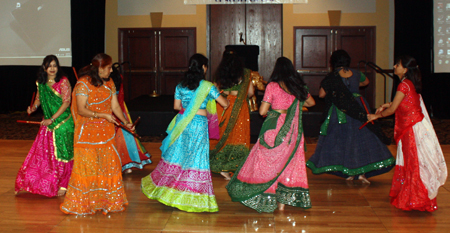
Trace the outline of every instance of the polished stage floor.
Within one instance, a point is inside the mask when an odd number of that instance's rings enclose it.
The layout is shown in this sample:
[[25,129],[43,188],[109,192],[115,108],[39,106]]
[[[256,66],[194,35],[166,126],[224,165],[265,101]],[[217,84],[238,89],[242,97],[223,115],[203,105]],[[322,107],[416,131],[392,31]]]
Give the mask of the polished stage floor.
[[[63,214],[58,208],[64,197],[49,198],[23,192],[16,196],[14,194],[14,183],[16,174],[32,144],[32,140],[0,140],[0,232],[281,232],[431,232],[450,232],[450,182],[440,188],[437,199],[439,209],[433,213],[414,211],[408,212],[396,209],[390,205],[388,196],[393,171],[370,179],[371,185],[365,185],[358,181],[347,182],[343,179],[330,175],[312,175],[308,169],[308,177],[313,208],[306,210],[287,206],[283,212],[277,211],[270,214],[257,212],[240,204],[231,201],[225,188],[227,182],[218,175],[213,175],[214,188],[220,211],[216,213],[187,213],[146,198],[140,191],[140,179],[154,169],[160,158],[159,143],[142,143],[152,156],[153,164],[146,166],[144,170],[134,170],[133,173],[124,175],[127,196],[130,204],[124,212],[105,215],[99,213],[95,215],[83,217]],[[450,145],[442,145],[446,160],[450,162]],[[315,145],[307,145],[307,159],[314,153]],[[389,146],[390,151],[395,154],[396,146]]]

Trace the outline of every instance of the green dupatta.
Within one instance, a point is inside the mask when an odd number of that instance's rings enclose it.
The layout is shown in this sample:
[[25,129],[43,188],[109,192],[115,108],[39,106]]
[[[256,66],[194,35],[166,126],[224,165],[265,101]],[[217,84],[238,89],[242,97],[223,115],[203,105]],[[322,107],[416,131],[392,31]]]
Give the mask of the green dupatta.
[[[268,113],[267,117],[262,126],[259,138],[259,143],[267,149],[273,149],[281,145],[284,141],[288,140],[291,143],[295,143],[295,148],[289,156],[287,161],[280,172],[271,180],[265,183],[246,183],[237,179],[240,170],[244,163],[241,164],[235,174],[231,179],[229,183],[226,187],[230,196],[233,201],[237,201],[258,211],[259,212],[273,212],[277,207],[277,201],[281,203],[304,208],[310,208],[311,204],[308,189],[300,188],[294,188],[286,187],[279,182],[276,194],[263,193],[276,181],[286,168],[294,156],[300,144],[303,132],[302,121],[302,114],[301,110],[303,106],[304,102],[299,102],[297,98],[288,109],[284,123],[280,129],[275,139],[274,146],[269,146],[264,139],[264,135],[268,130],[275,129],[281,113],[272,110]],[[291,130],[291,126],[297,112],[298,112],[298,133],[297,138],[290,137],[286,138],[287,134]]]
[[[47,126],[47,130],[52,132],[53,141],[55,158],[59,161],[66,162],[70,162],[73,158],[73,144],[74,124],[69,106],[58,118],[54,119],[53,123]],[[58,110],[63,103],[62,95],[47,84],[37,84],[39,93],[39,98],[41,103],[41,107],[43,111],[45,119],[50,119]]]
[[[219,153],[224,146],[230,134],[234,128],[238,119],[238,117],[237,117],[240,113],[242,106],[247,99],[248,90],[250,83],[251,79],[251,71],[248,69],[244,69],[243,82],[239,91],[232,109],[232,114],[231,112],[230,116],[235,116],[230,118],[224,132],[221,136],[219,141],[216,145],[215,148],[210,151],[210,158],[215,156],[218,152]],[[225,120],[223,118],[219,124],[219,128],[220,127],[224,124]]]
[[[194,98],[185,109],[183,114],[178,113],[173,119],[169,125],[166,131],[168,135],[163,141],[161,148],[162,153],[164,153],[182,133],[195,116],[201,105],[208,95],[213,85],[212,83],[204,80],[202,80],[199,86],[195,92],[195,96]],[[215,100],[212,99],[208,101],[206,110],[208,111],[215,112]]]

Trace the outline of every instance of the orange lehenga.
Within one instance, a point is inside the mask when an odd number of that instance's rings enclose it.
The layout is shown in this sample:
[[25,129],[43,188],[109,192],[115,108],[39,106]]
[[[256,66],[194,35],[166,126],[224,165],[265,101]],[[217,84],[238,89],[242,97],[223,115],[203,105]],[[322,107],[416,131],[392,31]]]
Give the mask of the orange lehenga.
[[96,87],[90,84],[86,75],[78,81],[73,92],[71,111],[75,122],[74,153],[74,164],[65,199],[60,209],[67,214],[75,214],[80,215],[93,214],[97,211],[102,211],[105,215],[109,212],[116,212],[123,211],[128,203],[126,196],[122,179],[121,164],[115,145],[115,130],[114,125],[103,118],[89,118],[78,115],[76,96],[81,95],[87,96],[88,98],[86,107],[90,110],[102,113],[112,113],[111,106],[112,98],[116,93],[116,89],[112,80],[105,82],[101,87]]
[[230,172],[235,171],[238,167],[248,156],[250,149],[250,115],[247,95],[250,82],[250,70],[245,69],[242,81],[236,88],[239,91],[237,96],[231,95],[225,96],[230,102],[230,106],[224,111],[223,107],[217,104],[217,113],[219,117],[220,139],[218,140],[210,139],[210,161],[211,171],[216,173],[225,172]]

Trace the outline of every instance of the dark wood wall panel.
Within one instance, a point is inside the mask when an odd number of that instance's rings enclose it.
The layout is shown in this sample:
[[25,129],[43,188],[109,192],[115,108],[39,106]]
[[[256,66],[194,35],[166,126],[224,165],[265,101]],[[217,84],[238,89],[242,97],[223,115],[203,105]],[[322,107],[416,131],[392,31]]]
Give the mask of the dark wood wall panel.
[[302,62],[302,68],[318,68],[327,69],[328,65],[328,46],[329,42],[327,36],[319,36],[313,35],[315,36],[302,36],[302,52],[300,58]]
[[239,44],[240,34],[238,33],[243,33],[243,37],[245,37],[245,7],[242,5],[234,5],[232,4],[228,5],[210,5],[210,58],[210,72],[212,76],[217,68],[221,60],[224,49],[225,51],[225,46],[231,44]]
[[168,95],[173,95],[176,86],[187,69],[189,59],[196,51],[196,28],[121,28],[119,31],[119,62],[130,62],[125,64],[124,70],[132,72],[126,72],[124,82],[125,100],[129,100],[137,97],[141,95],[150,94],[155,90],[157,94]]
[[155,51],[154,46],[150,46],[155,43],[153,42],[151,37],[129,37],[127,45],[128,47],[128,51],[139,51],[141,52],[129,56],[128,60],[133,68],[134,69],[143,69],[152,70],[156,67],[154,53],[155,55]]
[[[325,75],[329,72],[329,59],[332,52],[339,49],[343,49],[348,52],[352,59],[350,67],[358,69],[358,65],[361,60],[375,62],[375,27],[294,27],[294,32],[295,38],[294,43],[295,59],[294,63],[295,67],[305,80],[310,89],[310,93],[314,95],[318,94],[320,83]],[[372,108],[374,107],[375,103],[376,84],[375,73],[369,70],[364,74],[369,78],[370,82],[369,86],[360,89],[361,94],[366,98]]]
[[282,5],[276,4],[245,4],[231,5],[210,5],[209,11],[210,33],[210,54],[211,74],[214,74],[221,59],[226,45],[244,45],[240,40],[240,32],[247,45],[258,45],[260,48],[259,63],[259,73],[267,80],[272,72],[276,59],[282,55]]
[[161,61],[161,66],[165,69],[184,69],[188,65],[189,59],[190,54],[188,48],[188,37],[166,37],[165,40],[164,50],[161,52],[165,55],[171,55],[169,56],[164,56],[165,59]]

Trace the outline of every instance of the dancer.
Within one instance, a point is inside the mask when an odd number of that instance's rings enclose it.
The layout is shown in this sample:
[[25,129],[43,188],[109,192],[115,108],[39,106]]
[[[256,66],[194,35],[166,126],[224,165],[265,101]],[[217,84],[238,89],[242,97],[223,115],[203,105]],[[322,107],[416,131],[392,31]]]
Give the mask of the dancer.
[[119,124],[114,115],[122,121],[128,127],[134,126],[125,119],[118,102],[114,82],[109,78],[112,70],[112,58],[106,54],[97,54],[92,60],[91,64],[81,69],[79,76],[80,78],[75,86],[72,98],[73,100],[71,108],[75,123],[74,152],[74,165],[65,199],[61,206],[61,210],[67,214],[75,214],[80,215],[93,214],[101,210],[104,214],[122,211],[128,203],[123,185],[120,160],[115,145],[115,131],[114,124]]
[[273,212],[278,206],[279,210],[284,210],[284,204],[305,208],[311,208],[305,162],[305,147],[302,122],[302,106],[308,107],[316,105],[314,99],[309,95],[305,84],[295,70],[291,61],[284,57],[278,58],[266,89],[259,111],[262,116],[268,115],[264,122],[257,142],[253,147],[245,162],[239,168],[226,187],[232,200],[237,201],[260,212]]
[[445,184],[447,176],[447,169],[443,154],[433,127],[421,96],[421,74],[419,68],[415,59],[409,56],[401,56],[395,60],[394,72],[401,80],[394,98],[392,102],[383,104],[377,109],[376,114],[369,114],[367,118],[370,121],[389,116],[395,113],[395,123],[394,138],[397,144],[397,160],[390,192],[391,200],[391,204],[400,209],[405,210],[416,210],[433,212],[438,209],[436,199],[439,187]]
[[332,72],[328,74],[322,82],[319,97],[325,98],[326,106],[325,111],[327,117],[321,127],[320,131],[319,140],[314,153],[306,164],[314,174],[319,174],[327,172],[331,174],[343,177],[349,180],[360,179],[363,183],[370,184],[367,178],[385,173],[392,169],[395,160],[385,144],[387,144],[391,141],[382,133],[378,124],[369,124],[363,128],[359,129],[363,123],[367,121],[367,113],[363,106],[369,106],[359,93],[359,87],[368,85],[369,81],[364,74],[357,70],[349,69],[351,59],[347,52],[343,50],[338,50],[333,52],[330,58],[330,64],[332,68]]
[[210,164],[212,172],[219,173],[224,176],[226,180],[230,180],[230,176],[229,172],[235,171],[241,162],[245,160],[249,153],[250,145],[250,119],[248,99],[254,95],[254,87],[251,83],[251,70],[244,68],[244,64],[240,58],[231,50],[226,50],[220,63],[215,75],[215,81],[222,93],[230,102],[230,106],[226,111],[218,104],[217,111],[220,120],[219,124],[220,128],[220,139],[216,140],[212,139],[210,142]]
[[37,85],[38,91],[35,101],[27,110],[28,114],[35,112],[41,105],[44,115],[38,134],[23,164],[18,173],[15,184],[15,193],[24,190],[33,193],[50,197],[57,196],[64,196],[73,167],[73,146],[74,124],[69,107],[71,100],[71,86],[69,81],[64,75],[56,56],[52,55],[48,55],[44,59],[38,73]]
[[[140,140],[122,128],[116,127],[116,135],[115,139],[118,153],[120,157],[122,166],[122,172],[127,173],[132,173],[132,168],[143,169],[144,165],[152,163],[150,155],[141,144]],[[112,69],[111,77],[114,82],[117,91],[116,93],[118,101],[125,118],[128,122],[132,123],[131,118],[126,105],[124,101],[124,95],[122,82],[123,78],[119,70],[121,66],[117,63],[114,63]]]
[[[142,179],[141,187],[143,192],[148,198],[156,200],[166,205],[174,207],[187,212],[217,212],[218,208],[213,189],[209,161],[209,139],[207,114],[215,111],[216,101],[226,109],[229,103],[219,92],[215,86],[210,82],[203,80],[207,69],[208,59],[200,54],[195,54],[190,58],[188,70],[185,74],[184,78],[177,86],[175,92],[174,109],[180,111],[170,124],[167,130],[168,136],[163,140],[161,148],[161,159],[156,168],[147,176]],[[215,129],[218,135],[218,124]]]

